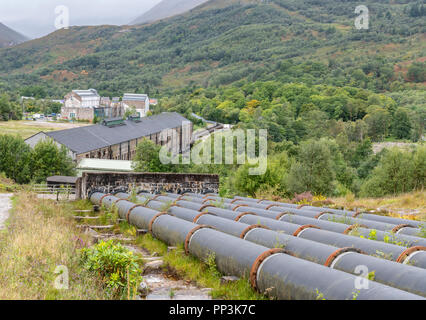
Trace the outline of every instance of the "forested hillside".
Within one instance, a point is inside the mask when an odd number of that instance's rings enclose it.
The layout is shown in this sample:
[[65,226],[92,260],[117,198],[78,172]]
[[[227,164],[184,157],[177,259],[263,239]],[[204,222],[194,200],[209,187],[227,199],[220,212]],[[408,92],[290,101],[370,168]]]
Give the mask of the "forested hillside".
[[190,13],[146,26],[122,27],[105,26],[95,27],[75,27],[68,30],[61,30],[44,38],[29,42],[17,47],[0,51],[0,89],[18,89],[23,86],[38,84],[48,85],[48,95],[59,97],[71,88],[80,87],[96,87],[104,95],[114,95],[126,91],[144,90],[148,92],[159,89],[161,93],[189,86],[215,86],[226,85],[242,79],[249,81],[266,80],[277,80],[281,82],[302,82],[308,84],[328,84],[338,86],[349,85],[368,89],[376,92],[412,88],[424,88],[425,74],[425,38],[424,11],[421,5],[412,1],[364,1],[370,10],[370,30],[355,30],[354,25],[356,1],[280,0],[260,1],[212,0]]

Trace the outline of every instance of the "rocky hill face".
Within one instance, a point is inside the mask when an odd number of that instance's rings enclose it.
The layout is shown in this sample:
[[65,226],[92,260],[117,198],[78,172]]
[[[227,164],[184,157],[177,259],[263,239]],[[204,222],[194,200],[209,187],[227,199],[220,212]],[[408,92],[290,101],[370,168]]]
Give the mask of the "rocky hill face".
[[204,3],[209,0],[164,0],[150,10],[130,23],[134,25],[154,22],[159,20],[177,15],[184,13],[194,8],[199,5]]
[[1,23],[0,24],[0,48],[15,46],[16,45],[26,41],[30,39],[13,30],[5,25]]

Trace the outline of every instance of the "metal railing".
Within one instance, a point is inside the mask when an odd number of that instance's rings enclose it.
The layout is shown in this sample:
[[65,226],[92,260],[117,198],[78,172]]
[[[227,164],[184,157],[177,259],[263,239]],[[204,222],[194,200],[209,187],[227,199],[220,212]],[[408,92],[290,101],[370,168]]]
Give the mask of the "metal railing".
[[60,199],[60,195],[65,195],[67,200],[70,200],[70,196],[76,194],[76,189],[75,187],[67,186],[49,186],[45,184],[34,184],[36,185],[32,185],[32,191],[38,194],[47,195],[51,194],[52,195],[56,195],[56,198],[58,202]]

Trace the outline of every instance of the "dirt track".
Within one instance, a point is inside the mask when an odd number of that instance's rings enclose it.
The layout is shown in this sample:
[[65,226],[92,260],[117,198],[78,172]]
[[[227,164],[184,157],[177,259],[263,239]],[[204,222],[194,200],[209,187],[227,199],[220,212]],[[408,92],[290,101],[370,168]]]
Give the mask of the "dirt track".
[[10,198],[11,198],[12,194],[0,194],[0,230],[4,228],[4,224],[6,220],[7,220],[9,216],[9,212],[12,207],[12,206]]

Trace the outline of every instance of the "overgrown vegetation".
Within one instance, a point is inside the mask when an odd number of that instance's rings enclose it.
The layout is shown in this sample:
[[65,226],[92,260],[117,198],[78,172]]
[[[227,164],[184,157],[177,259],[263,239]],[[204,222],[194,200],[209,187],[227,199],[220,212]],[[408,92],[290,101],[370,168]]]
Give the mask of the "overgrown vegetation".
[[12,179],[21,184],[25,184],[32,181],[38,183],[45,182],[47,177],[55,175],[69,175],[73,176],[75,173],[74,169],[75,165],[69,156],[67,150],[64,146],[58,147],[53,141],[49,140],[41,141],[32,149],[25,143],[23,139],[17,136],[7,135],[0,135],[0,172],[4,173],[6,177]]
[[[37,300],[66,300],[70,299],[81,300],[106,299],[99,279],[84,271],[80,264],[80,258],[79,249],[87,245],[88,238],[76,230],[70,217],[72,213],[67,209],[51,201],[36,199],[34,195],[22,192],[15,195],[13,202],[13,208],[7,229],[0,233],[0,299]],[[68,269],[69,283],[69,290],[56,289],[54,284],[61,275],[55,272],[58,266],[64,266]]]
[[89,248],[83,248],[81,252],[82,256],[81,258],[84,268],[89,271],[96,274],[103,282],[106,288],[107,293],[112,299],[126,298],[129,300],[136,297],[138,287],[142,279],[142,271],[139,266],[142,260],[136,256],[132,252],[125,248],[120,243],[116,244],[111,240],[107,242],[103,241]]
[[[394,196],[390,196],[375,198],[364,198],[356,199],[351,196],[336,198],[331,198],[337,207],[343,207],[352,210],[357,209],[365,211],[370,211],[372,210],[380,214],[406,219],[413,219],[426,220],[426,191],[418,191]],[[408,213],[412,212],[418,212],[418,215],[412,215]]]
[[[237,165],[235,156],[233,164],[213,165],[213,160],[208,164],[162,165],[159,156],[160,146],[155,146],[153,142],[146,140],[143,145],[151,146],[145,150],[156,150],[152,152],[144,152],[142,147],[137,151],[143,153],[143,157],[137,156],[134,161],[135,168],[144,171],[151,168],[165,172],[187,172],[218,173],[222,179],[221,196],[247,195],[260,197],[265,194],[286,198],[309,191],[318,196],[345,196],[353,195],[365,197],[378,197],[386,195],[396,195],[417,190],[423,190],[426,180],[426,147],[420,145],[413,150],[385,149],[378,154],[373,154],[371,141],[367,140],[354,145],[350,144],[347,140],[340,137],[333,139],[323,137],[319,140],[306,140],[297,145],[284,141],[280,143],[270,143],[266,173],[262,175],[250,175],[249,170],[253,164]],[[202,143],[208,146],[213,141],[209,139]],[[212,158],[214,157],[214,148],[212,148]]]

